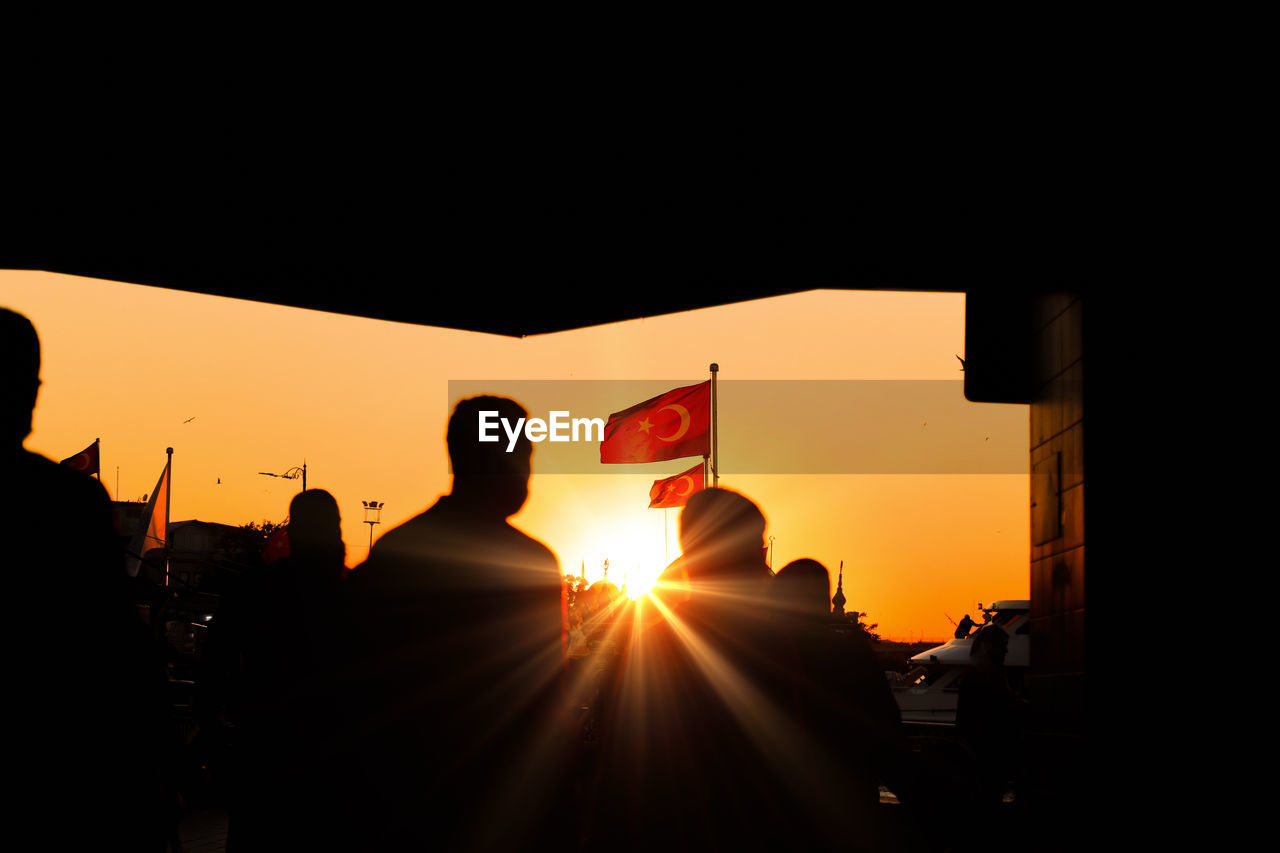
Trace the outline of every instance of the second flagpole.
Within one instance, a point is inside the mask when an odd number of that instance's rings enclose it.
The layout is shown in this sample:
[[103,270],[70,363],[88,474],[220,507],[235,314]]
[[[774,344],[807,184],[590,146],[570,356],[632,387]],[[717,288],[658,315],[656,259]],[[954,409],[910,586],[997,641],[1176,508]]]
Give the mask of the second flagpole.
[[164,539],[164,567],[165,587],[170,586],[170,563],[169,558],[171,550],[171,538],[169,530],[172,486],[172,458],[174,451],[172,447],[166,448],[167,460],[166,467],[165,518],[163,531]]
[[711,379],[711,433],[712,437],[711,452],[711,466],[713,478],[713,486],[718,486],[718,475],[719,471],[718,456],[718,427],[717,406],[718,402],[717,385],[718,363],[710,363]]

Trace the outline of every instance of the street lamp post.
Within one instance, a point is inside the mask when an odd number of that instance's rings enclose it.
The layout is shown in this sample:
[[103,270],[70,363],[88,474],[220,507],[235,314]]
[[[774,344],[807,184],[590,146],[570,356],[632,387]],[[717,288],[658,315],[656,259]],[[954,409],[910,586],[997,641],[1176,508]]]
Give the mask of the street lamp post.
[[773,565],[773,552],[774,542],[775,536],[770,535],[769,538],[769,567],[772,571]]
[[307,487],[306,482],[306,465],[305,460],[302,466],[295,466],[280,474],[269,472],[257,472],[262,475],[290,479],[295,479],[301,476],[302,484],[302,491],[306,491]]
[[364,522],[370,525],[370,530],[369,549],[372,550],[373,526],[380,523],[380,513],[385,503],[374,501],[362,501],[365,515]]

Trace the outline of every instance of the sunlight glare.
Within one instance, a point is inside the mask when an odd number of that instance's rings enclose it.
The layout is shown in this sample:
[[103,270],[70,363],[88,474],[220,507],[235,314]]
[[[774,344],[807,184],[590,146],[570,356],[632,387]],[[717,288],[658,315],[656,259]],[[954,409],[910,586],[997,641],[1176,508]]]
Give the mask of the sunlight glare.
[[604,565],[608,560],[608,580],[625,591],[629,599],[636,600],[648,592],[669,563],[680,555],[673,532],[664,543],[661,519],[625,516],[617,518],[589,543],[584,555],[586,576],[589,584],[605,578]]

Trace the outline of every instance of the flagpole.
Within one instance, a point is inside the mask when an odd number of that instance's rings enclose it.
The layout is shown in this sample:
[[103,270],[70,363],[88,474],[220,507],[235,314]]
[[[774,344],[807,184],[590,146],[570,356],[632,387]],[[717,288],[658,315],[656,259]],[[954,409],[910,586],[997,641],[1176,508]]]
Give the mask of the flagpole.
[[165,587],[170,586],[170,569],[169,558],[171,547],[171,539],[169,531],[170,512],[172,488],[172,465],[173,447],[167,447],[166,452],[168,457],[166,467],[166,489],[165,522],[164,526],[165,544],[164,558],[165,562]]
[[713,486],[718,486],[718,430],[717,407],[718,402],[717,385],[718,363],[710,363],[711,379],[711,416],[712,450],[711,464],[713,477]]

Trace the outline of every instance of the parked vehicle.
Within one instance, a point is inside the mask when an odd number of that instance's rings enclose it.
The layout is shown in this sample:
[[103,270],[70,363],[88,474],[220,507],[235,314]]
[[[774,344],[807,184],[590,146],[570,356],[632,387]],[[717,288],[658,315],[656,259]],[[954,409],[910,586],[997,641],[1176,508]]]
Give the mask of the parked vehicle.
[[886,672],[904,723],[954,726],[960,681],[970,666],[970,651],[976,629],[988,624],[998,624],[1010,636],[1005,666],[1011,680],[1017,687],[1030,665],[1030,600],[1000,600],[982,608],[983,619],[968,636],[956,638],[909,658],[913,668],[906,674]]

